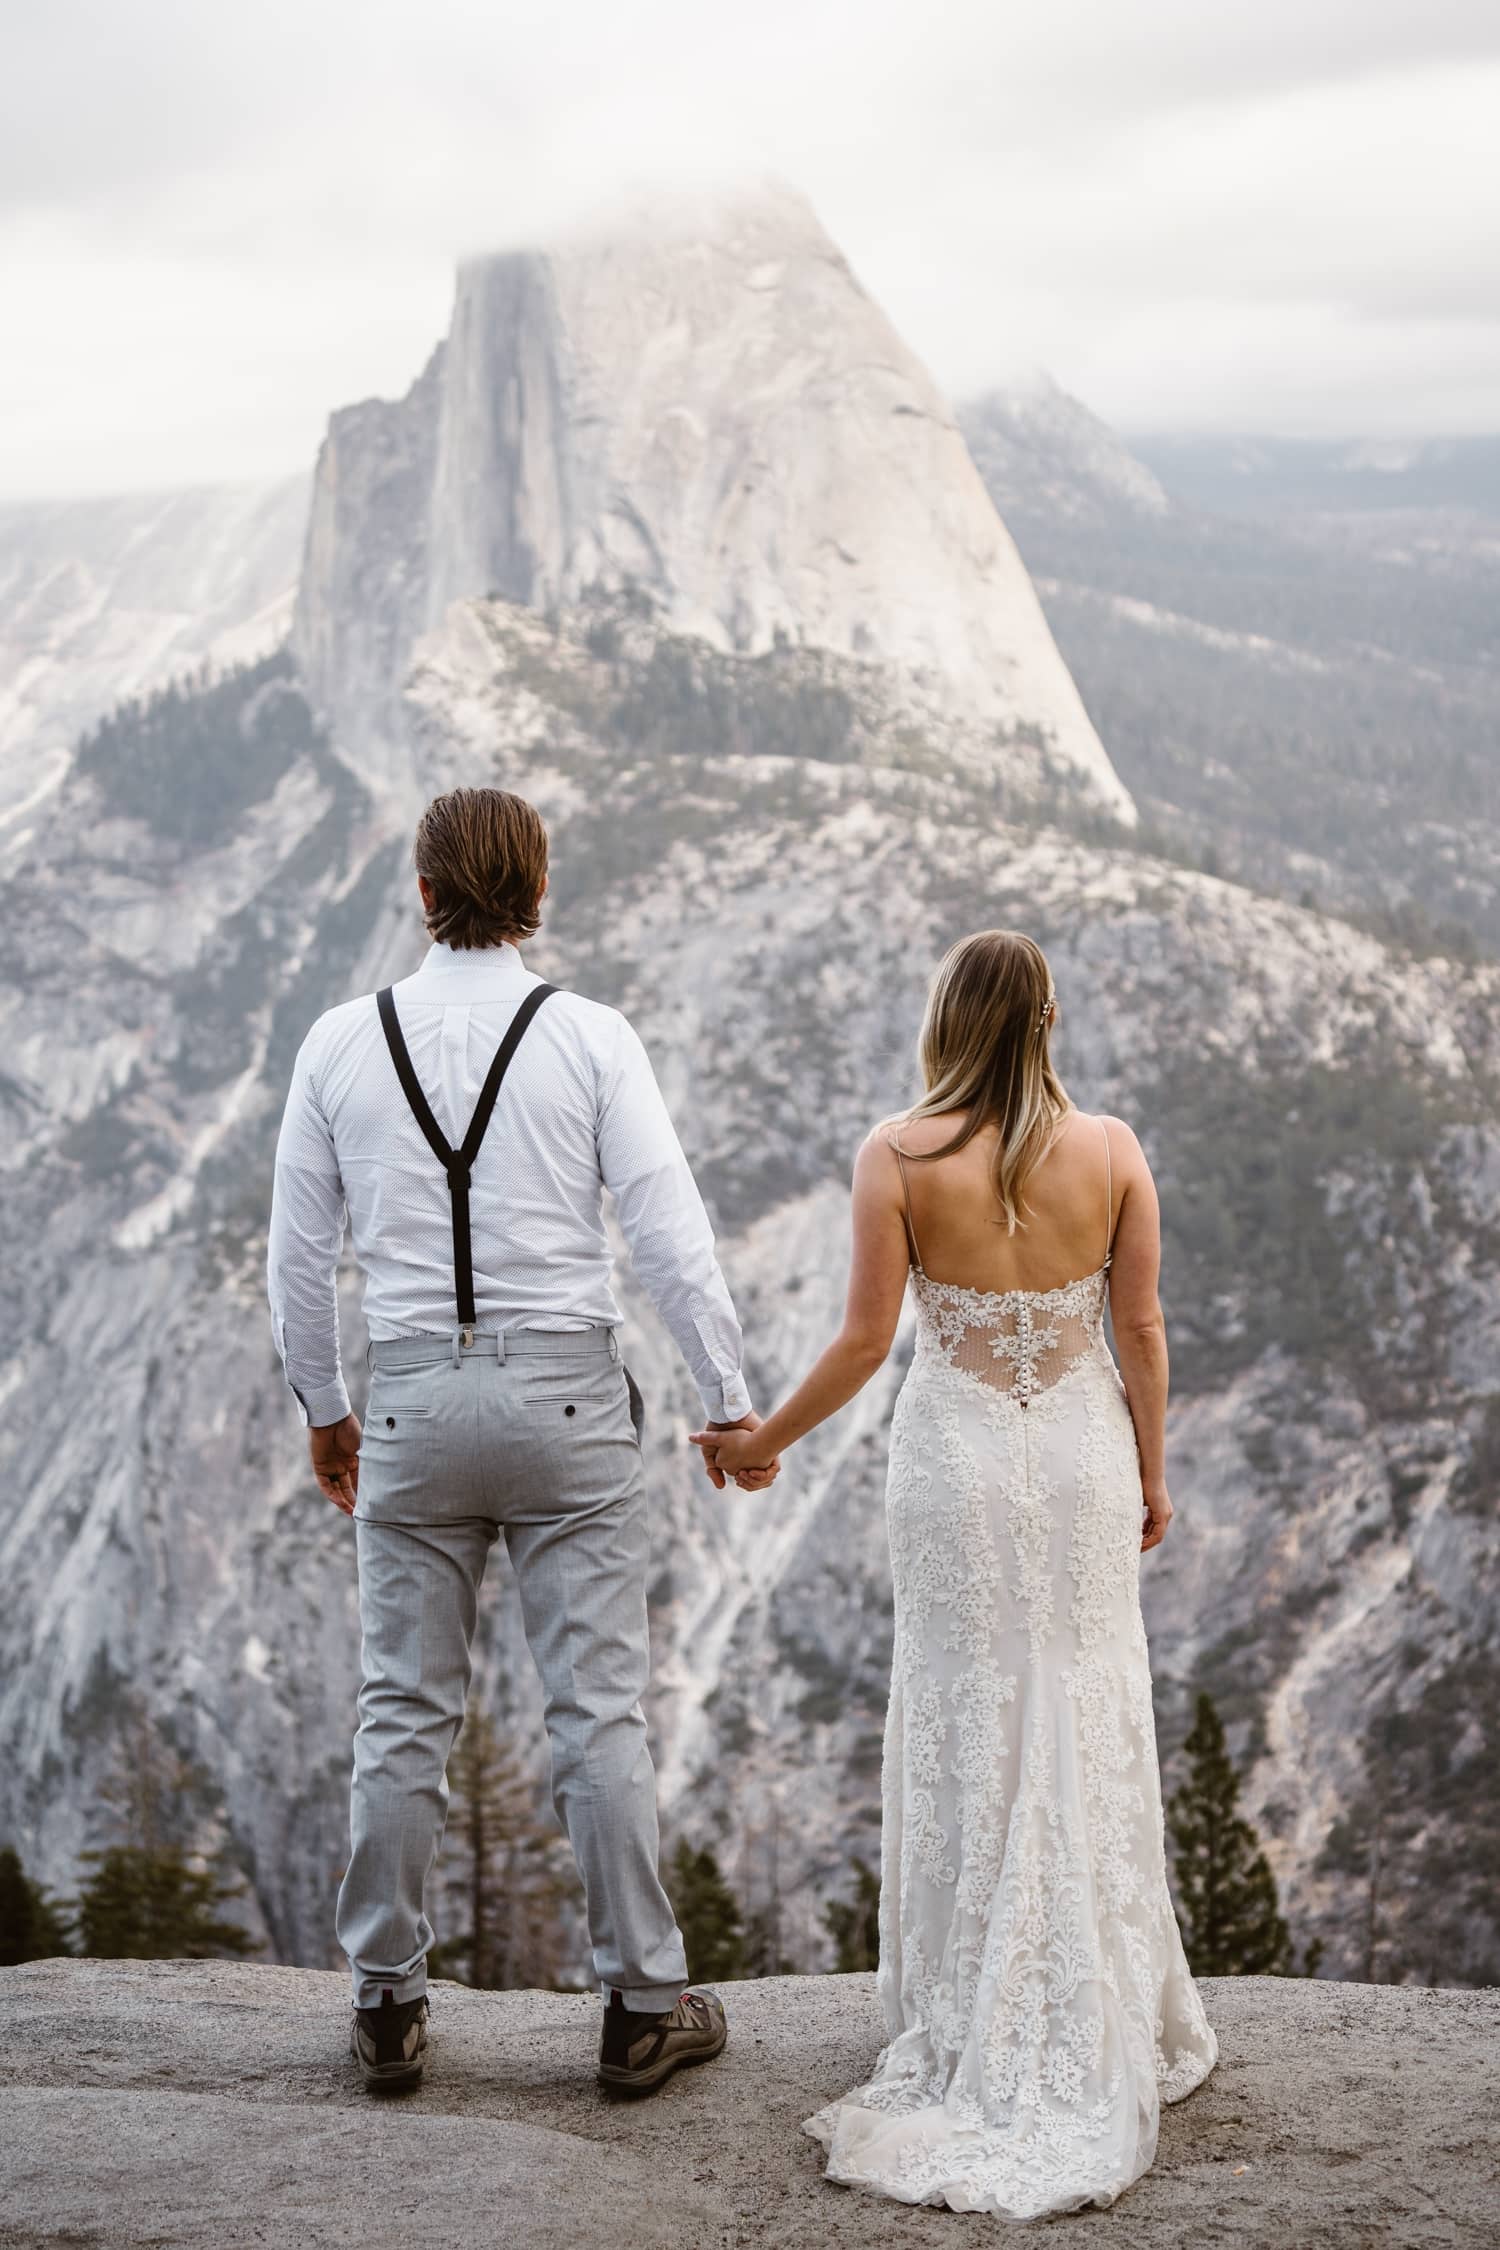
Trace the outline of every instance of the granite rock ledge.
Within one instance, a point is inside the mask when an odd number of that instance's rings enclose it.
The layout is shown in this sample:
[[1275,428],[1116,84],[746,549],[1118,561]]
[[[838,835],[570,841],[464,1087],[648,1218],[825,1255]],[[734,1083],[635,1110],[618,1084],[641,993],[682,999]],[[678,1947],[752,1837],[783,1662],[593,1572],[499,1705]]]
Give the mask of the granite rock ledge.
[[[654,2101],[620,2105],[600,2095],[591,2078],[596,2003],[583,1996],[435,1988],[433,2055],[425,2087],[405,2101],[371,2102],[344,2056],[346,1989],[338,1974],[235,1963],[46,1962],[1,1972],[0,2246],[173,2244],[175,2250],[234,2250],[245,2244],[399,2250],[422,2240],[455,2250],[507,2242],[545,2250],[627,2240],[635,2250],[849,2250],[887,2243],[958,2250],[991,2230],[947,2212],[909,2209],[829,2187],[799,2121],[867,2067],[882,2036],[871,1977],[788,1978],[728,1987],[732,2042],[721,2065],[678,2078]],[[1114,2208],[1046,2225],[1048,2250],[1363,2249],[1493,2244],[1500,2235],[1500,1993],[1249,1979],[1206,1983],[1223,2059],[1205,2089],[1166,2115],[1155,2169]]]

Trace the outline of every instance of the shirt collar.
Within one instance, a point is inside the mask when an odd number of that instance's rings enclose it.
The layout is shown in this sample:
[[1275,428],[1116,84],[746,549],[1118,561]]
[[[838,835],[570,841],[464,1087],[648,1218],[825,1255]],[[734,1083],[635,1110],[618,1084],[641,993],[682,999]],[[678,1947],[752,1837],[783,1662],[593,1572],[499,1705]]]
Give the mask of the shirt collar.
[[425,991],[461,989],[491,993],[509,988],[529,975],[517,948],[508,942],[485,948],[456,949],[435,941],[409,982]]

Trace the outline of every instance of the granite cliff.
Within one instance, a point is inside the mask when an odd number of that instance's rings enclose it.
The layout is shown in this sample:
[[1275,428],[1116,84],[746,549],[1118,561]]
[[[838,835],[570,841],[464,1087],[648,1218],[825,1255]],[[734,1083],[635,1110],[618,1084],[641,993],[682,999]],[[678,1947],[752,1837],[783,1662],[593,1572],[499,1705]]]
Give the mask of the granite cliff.
[[951,754],[985,772],[1064,776],[1072,790],[1128,822],[1134,814],[1054,647],[1034,591],[944,399],[798,196],[772,191],[638,211],[629,223],[543,250],[476,259],[461,270],[450,332],[405,401],[362,405],[334,416],[316,475],[293,645],[313,699],[348,732],[402,733],[390,710],[417,640],[463,598],[490,595],[541,612],[573,606],[591,593],[643,590],[673,630],[747,657],[788,641],[855,660],[893,692],[948,716]]

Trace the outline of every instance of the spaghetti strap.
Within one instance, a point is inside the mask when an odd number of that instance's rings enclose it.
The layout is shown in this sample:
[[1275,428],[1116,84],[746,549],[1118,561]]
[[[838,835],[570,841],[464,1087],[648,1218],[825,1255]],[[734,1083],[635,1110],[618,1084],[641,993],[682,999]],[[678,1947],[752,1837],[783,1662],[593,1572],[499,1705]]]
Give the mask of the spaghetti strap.
[[903,1192],[903,1216],[913,1265],[919,1274],[924,1273],[914,1224],[905,1154],[894,1134],[889,1133],[885,1135],[888,1145],[897,1156]]
[[1114,1225],[1111,1148],[1107,1122],[1102,1116],[1099,1120],[1104,1138],[1106,1165],[1106,1239],[1103,1266],[1107,1267],[1111,1263]]

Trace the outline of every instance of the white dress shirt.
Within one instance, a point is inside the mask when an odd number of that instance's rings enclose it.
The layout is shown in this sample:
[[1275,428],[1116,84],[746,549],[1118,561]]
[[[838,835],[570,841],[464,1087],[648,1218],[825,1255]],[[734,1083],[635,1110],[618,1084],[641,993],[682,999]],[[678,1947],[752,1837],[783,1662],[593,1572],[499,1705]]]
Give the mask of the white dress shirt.
[[[509,1067],[473,1171],[470,1207],[477,1327],[568,1329],[619,1322],[601,1194],[611,1190],[635,1270],[690,1367],[709,1420],[732,1421],[749,1412],[739,1324],[717,1261],[709,1221],[640,1040],[617,1010],[558,991],[536,1013]],[[335,1276],[347,1218],[365,1281],[364,1309],[372,1338],[453,1333],[458,1324],[448,1179],[415,1120],[397,1078],[372,995],[330,1010],[313,1025],[297,1057],[277,1150],[267,1274],[276,1346],[306,1421],[322,1427],[350,1411],[340,1360]],[[434,943],[420,969],[393,989],[411,1062],[441,1129],[455,1147],[463,1140],[493,1055],[524,996],[540,983],[511,944],[464,952]]]

